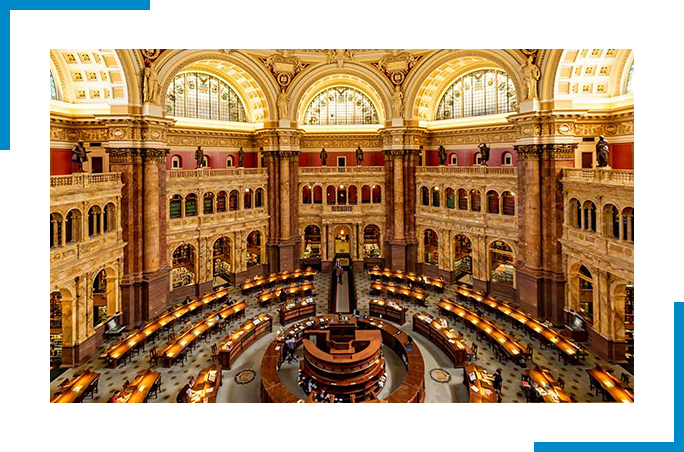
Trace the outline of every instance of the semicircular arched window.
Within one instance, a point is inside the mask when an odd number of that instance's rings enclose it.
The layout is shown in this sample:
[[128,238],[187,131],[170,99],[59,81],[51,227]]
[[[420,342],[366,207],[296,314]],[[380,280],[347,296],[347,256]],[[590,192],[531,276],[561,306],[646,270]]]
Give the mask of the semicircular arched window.
[[326,89],[316,95],[306,108],[305,115],[305,125],[344,125],[379,124],[377,109],[368,96],[359,90],[348,86],[335,86]]
[[55,82],[51,71],[50,74],[50,82],[51,96],[51,100],[58,100],[56,87]]
[[512,112],[516,111],[517,101],[514,83],[504,71],[492,69],[472,71],[460,77],[447,88],[439,102],[435,120],[445,120]]
[[198,72],[186,72],[176,76],[168,87],[166,98],[166,113],[171,116],[223,121],[247,122],[247,118],[244,105],[234,89],[224,81],[214,76]]
[[626,88],[626,93],[633,93],[633,77],[634,67],[634,63],[633,61],[629,71],[627,79]]

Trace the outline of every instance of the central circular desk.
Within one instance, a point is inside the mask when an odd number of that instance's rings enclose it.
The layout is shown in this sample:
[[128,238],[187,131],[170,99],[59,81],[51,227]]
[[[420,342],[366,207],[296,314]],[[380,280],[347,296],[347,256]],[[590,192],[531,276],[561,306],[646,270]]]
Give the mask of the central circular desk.
[[[327,359],[327,354],[318,349],[309,339],[309,337],[319,335],[333,324],[340,325],[341,321],[337,314],[326,314],[297,322],[288,328],[281,337],[277,337],[268,347],[262,360],[261,371],[261,401],[267,403],[298,403],[304,401],[287,389],[278,372],[285,355],[285,339],[291,336],[295,338],[298,347],[304,344],[305,356],[305,363],[311,363],[312,359],[319,364]],[[399,356],[407,371],[404,381],[386,398],[374,401],[397,403],[422,403],[425,398],[425,384],[424,379],[425,367],[422,355],[417,345],[406,333],[395,326],[379,318],[363,316],[347,316],[350,326],[353,325],[359,338],[372,344],[379,333],[382,343],[391,349]],[[374,358],[370,362],[375,362],[375,347],[367,347],[355,358],[363,361],[366,354]]]

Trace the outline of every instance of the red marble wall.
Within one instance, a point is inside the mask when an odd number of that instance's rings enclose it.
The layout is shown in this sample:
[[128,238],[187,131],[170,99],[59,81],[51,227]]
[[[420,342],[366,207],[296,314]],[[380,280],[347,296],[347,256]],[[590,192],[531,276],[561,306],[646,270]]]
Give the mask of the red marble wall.
[[[447,151],[447,165],[451,160],[451,155],[456,153],[457,157],[458,166],[473,166],[475,163],[475,155],[479,152],[478,148],[463,150],[464,149]],[[517,166],[517,154],[514,149],[510,148],[490,149],[490,159],[487,166],[503,166],[503,154],[507,152],[511,153],[512,157],[512,166]],[[425,150],[425,166],[439,166],[439,161],[437,150]]]
[[50,149],[50,175],[66,175],[72,173],[71,150],[63,149]]
[[[347,152],[337,152],[327,151],[328,155],[327,162],[327,166],[337,166],[337,157],[346,157],[346,166],[356,166],[356,156],[355,151]],[[322,166],[320,158],[320,151],[318,152],[301,152],[299,158],[299,167],[317,167]],[[384,158],[382,152],[378,151],[364,151],[364,159],[361,166],[384,166]]]
[[634,169],[634,143],[621,143],[619,144],[614,144],[610,145],[610,166],[614,169]]

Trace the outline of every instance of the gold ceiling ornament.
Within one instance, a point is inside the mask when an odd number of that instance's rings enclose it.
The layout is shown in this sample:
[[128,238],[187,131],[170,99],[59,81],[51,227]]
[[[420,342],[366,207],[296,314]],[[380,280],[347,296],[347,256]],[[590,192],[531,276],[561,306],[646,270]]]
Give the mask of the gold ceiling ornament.
[[526,57],[533,56],[533,62],[538,63],[538,61],[537,61],[540,49],[520,49],[520,50],[525,56]]
[[343,67],[345,61],[352,61],[353,59],[355,50],[351,49],[326,49],[327,57],[327,63],[330,64],[336,62],[339,68]]
[[410,70],[414,67],[421,57],[416,57],[409,52],[396,49],[392,49],[390,54],[386,55],[377,62],[372,64],[383,72],[395,86],[401,86]]
[[293,55],[291,50],[287,49],[278,50],[279,53],[270,56],[266,58],[259,58],[273,74],[281,88],[286,89],[290,84],[295,76],[308,66],[308,64],[303,63],[300,59]]
[[166,49],[139,49],[142,55],[146,66],[150,66]]

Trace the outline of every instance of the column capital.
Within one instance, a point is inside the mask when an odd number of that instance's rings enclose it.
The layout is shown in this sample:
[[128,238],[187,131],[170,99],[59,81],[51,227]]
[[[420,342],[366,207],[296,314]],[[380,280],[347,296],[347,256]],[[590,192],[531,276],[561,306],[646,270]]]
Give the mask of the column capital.
[[106,148],[105,151],[109,156],[110,164],[138,164],[142,163],[143,159],[142,150],[134,148]]

